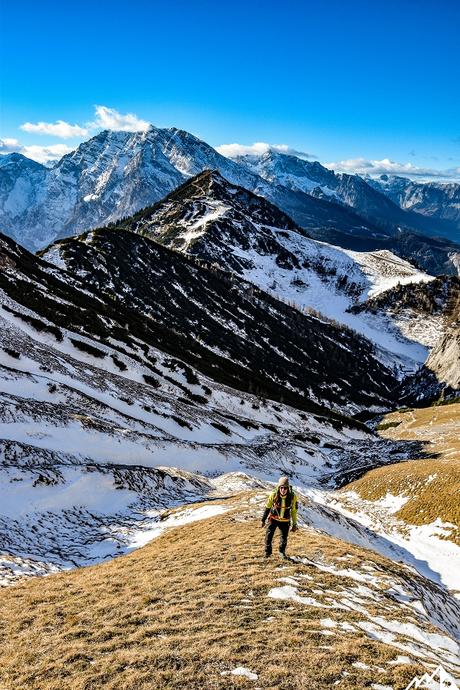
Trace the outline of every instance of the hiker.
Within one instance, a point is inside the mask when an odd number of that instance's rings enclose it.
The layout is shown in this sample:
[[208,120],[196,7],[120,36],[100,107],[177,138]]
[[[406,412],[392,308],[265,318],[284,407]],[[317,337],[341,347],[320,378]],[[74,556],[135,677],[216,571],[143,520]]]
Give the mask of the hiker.
[[290,486],[288,477],[283,476],[279,479],[277,488],[269,495],[265,509],[262,518],[262,527],[264,527],[268,516],[268,525],[266,530],[265,543],[265,557],[270,557],[272,553],[272,542],[275,531],[278,526],[281,533],[279,547],[280,558],[286,558],[286,549],[289,530],[292,520],[292,530],[294,533],[297,529],[297,498],[294,492]]

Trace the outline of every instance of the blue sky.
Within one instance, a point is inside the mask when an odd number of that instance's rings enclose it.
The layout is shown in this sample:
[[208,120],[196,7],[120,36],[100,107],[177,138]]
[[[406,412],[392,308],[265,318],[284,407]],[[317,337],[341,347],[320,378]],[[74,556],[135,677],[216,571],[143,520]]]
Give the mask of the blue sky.
[[[256,142],[287,145],[325,162],[351,161],[341,167],[355,169],[367,162],[387,160],[428,170],[460,169],[460,2],[456,0],[351,0],[260,2],[256,0],[221,2],[171,0],[167,3],[141,0],[67,3],[19,1],[2,8],[0,54],[2,69],[0,138],[9,143],[3,147],[33,153],[32,147],[54,147],[55,156],[66,147],[71,148],[109,122],[117,122],[94,114],[97,104],[160,126],[178,126],[194,133],[215,146],[233,143],[249,146]],[[37,127],[37,123],[54,124],[59,121],[78,126],[87,133],[66,138],[56,135],[78,131],[64,128]]]

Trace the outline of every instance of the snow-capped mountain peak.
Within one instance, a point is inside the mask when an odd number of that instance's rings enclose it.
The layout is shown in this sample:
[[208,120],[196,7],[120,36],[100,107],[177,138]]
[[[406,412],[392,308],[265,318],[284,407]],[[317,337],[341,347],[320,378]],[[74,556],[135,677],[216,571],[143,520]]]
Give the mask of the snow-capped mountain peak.
[[[50,167],[42,166],[17,155],[0,157],[0,229],[33,251],[40,249],[56,239],[114,222],[158,201],[185,181],[207,169],[216,169],[229,181],[265,197],[292,218],[313,237],[353,249],[389,249],[406,257],[414,257],[427,271],[457,273],[460,250],[455,244],[432,237],[438,226],[447,221],[433,214],[427,217],[390,198],[386,189],[379,189],[355,175],[336,174],[319,163],[271,150],[261,156],[244,156],[234,159],[226,158],[210,145],[184,130],[176,128],[159,128],[152,125],[144,131],[132,132],[103,130]],[[419,229],[431,237],[423,237],[414,233],[414,227]]]
[[271,149],[262,154],[252,154],[240,155],[233,159],[248,168],[261,177],[271,183],[284,186],[292,190],[310,193],[318,187],[326,194],[332,195],[337,183],[335,174],[317,162],[311,162],[292,155],[281,153]]

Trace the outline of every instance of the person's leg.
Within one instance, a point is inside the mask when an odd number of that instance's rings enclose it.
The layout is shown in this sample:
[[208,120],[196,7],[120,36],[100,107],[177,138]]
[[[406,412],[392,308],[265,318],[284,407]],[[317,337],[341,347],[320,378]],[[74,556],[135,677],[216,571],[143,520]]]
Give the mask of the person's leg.
[[281,534],[279,548],[280,554],[285,554],[287,543],[290,524],[289,522],[279,522],[279,526]]
[[277,525],[276,521],[268,520],[266,531],[265,540],[265,555],[269,557],[272,553],[272,543],[275,530],[276,530]]

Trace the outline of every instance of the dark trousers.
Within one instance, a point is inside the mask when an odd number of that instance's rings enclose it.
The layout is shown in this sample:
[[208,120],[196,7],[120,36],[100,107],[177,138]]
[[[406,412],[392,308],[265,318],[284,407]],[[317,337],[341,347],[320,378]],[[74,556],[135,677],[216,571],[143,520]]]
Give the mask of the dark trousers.
[[276,520],[269,520],[266,530],[265,541],[265,551],[266,555],[272,555],[272,543],[275,531],[279,527],[281,534],[280,538],[279,549],[280,553],[285,553],[290,525],[290,522],[280,522]]

